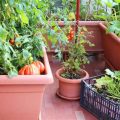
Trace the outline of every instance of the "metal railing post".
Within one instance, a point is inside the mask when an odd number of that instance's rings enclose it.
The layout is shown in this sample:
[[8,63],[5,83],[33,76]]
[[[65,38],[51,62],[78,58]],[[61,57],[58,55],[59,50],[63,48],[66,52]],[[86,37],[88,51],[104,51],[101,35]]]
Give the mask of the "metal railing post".
[[[77,0],[76,5],[76,20],[75,31],[77,35],[78,30],[78,26],[80,18],[80,0]],[[76,43],[77,41],[77,36],[75,41]]]

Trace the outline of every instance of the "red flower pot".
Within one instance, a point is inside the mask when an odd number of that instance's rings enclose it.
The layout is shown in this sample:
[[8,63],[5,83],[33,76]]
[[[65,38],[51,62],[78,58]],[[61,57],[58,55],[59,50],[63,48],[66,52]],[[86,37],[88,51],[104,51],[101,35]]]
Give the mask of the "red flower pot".
[[60,68],[62,69],[58,69],[56,72],[56,77],[59,81],[59,88],[57,92],[57,96],[58,95],[62,98],[69,100],[76,100],[80,99],[80,95],[81,85],[80,87],[81,80],[83,80],[89,78],[89,74],[84,70],[80,70],[83,72],[84,76],[83,78],[79,79],[70,79],[64,78],[60,76],[62,72],[63,74],[64,72],[64,68]]

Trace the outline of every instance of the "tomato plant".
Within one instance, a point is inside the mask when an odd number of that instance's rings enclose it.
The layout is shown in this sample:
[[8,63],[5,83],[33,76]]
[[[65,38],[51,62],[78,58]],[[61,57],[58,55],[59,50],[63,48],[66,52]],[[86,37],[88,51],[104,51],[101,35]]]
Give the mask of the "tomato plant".
[[[21,0],[1,0],[0,3],[0,56],[1,54],[0,63],[0,74],[7,74],[11,77],[17,75],[18,75],[18,71],[23,67],[27,65],[29,65],[34,61],[39,60],[43,55],[42,48],[47,46],[47,41],[45,35],[46,34],[51,42],[55,45],[59,42],[59,44],[64,44],[64,45],[68,42],[66,36],[59,26],[55,21],[49,23],[48,21],[52,19],[50,18],[49,13],[49,8],[50,8],[49,4],[49,0],[29,0],[25,1]],[[55,29],[50,29],[55,25]],[[58,50],[60,46],[57,46]],[[57,32],[60,31],[59,33]]]
[[[78,27],[78,31],[76,36],[75,35],[73,41],[68,43],[67,45],[68,53],[68,58],[64,61],[63,62],[63,68],[64,66],[65,73],[62,74],[62,77],[69,78],[69,79],[78,78],[76,79],[81,78],[78,75],[78,73],[81,68],[84,64],[88,64],[89,62],[88,58],[87,57],[87,53],[85,49],[85,45],[87,44],[92,47],[93,46],[95,45],[93,44],[88,40],[87,41],[87,36],[92,37],[91,32],[88,31],[87,28],[83,27]],[[70,30],[70,31],[72,30],[73,31],[72,27]],[[76,38],[76,41],[75,39]]]
[[48,19],[50,17],[49,21],[50,20],[54,20],[59,21],[63,20],[64,21],[70,20],[69,21],[75,20],[75,16],[76,6],[76,0],[48,0],[47,3],[49,4],[48,7],[49,5],[48,10],[48,17],[49,15]]
[[87,3],[86,1],[84,5],[82,1],[81,6],[81,10],[80,8],[81,14],[81,19],[84,20],[96,20],[100,21],[98,20],[106,21],[107,25],[107,32],[113,32],[117,35],[120,36],[120,0],[88,0]]

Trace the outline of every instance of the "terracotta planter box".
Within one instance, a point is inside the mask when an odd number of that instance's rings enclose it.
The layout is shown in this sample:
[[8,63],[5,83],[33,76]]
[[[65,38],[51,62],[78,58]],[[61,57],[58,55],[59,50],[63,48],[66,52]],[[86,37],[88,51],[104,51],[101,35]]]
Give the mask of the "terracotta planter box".
[[[88,37],[89,41],[90,41],[96,46],[92,47],[86,46],[86,51],[96,53],[96,52],[99,53],[99,52],[102,53],[104,52],[105,57],[107,65],[111,68],[113,69],[120,70],[120,53],[119,55],[120,47],[120,38],[113,33],[108,33],[107,35],[106,30],[107,28],[106,27],[103,23],[105,22],[101,21],[79,21],[79,26],[86,26],[88,30],[92,32],[92,36],[94,37]],[[63,21],[59,22],[59,25],[63,27],[65,26],[63,25],[65,25]],[[74,26],[75,24],[75,22],[69,22],[70,25]],[[52,48],[49,52],[52,54],[54,53],[54,51]]]
[[45,70],[45,75],[19,75],[10,79],[7,75],[0,75],[0,120],[39,120],[37,119],[41,120],[41,108],[43,97],[43,96],[46,86],[52,83],[53,83],[53,78],[50,67],[45,49],[44,50],[44,58]]
[[105,25],[101,23],[99,23],[100,29],[101,27],[101,31],[103,38],[102,42],[103,44],[104,54],[107,62],[113,66],[115,66],[113,67],[117,70],[120,70],[120,52],[119,54],[120,50],[120,38],[116,35],[113,33],[106,33],[106,29],[107,29]]
[[[79,26],[86,26],[87,30],[92,32],[92,37],[88,37],[88,40],[92,42],[95,46],[94,47],[90,47],[86,46],[86,50],[91,52],[95,52],[93,51],[98,52],[103,52],[102,41],[102,36],[101,29],[99,25],[100,21],[79,21]],[[75,26],[75,22],[68,22],[68,24],[66,24],[62,21],[59,21],[58,23],[60,27],[64,27],[66,25],[70,25],[74,27]],[[52,47],[50,42],[49,41],[50,51],[51,49],[53,53],[54,49]]]
[[86,46],[86,50],[89,52],[103,52],[102,40],[102,36],[101,29],[99,26],[100,21],[79,21],[79,26],[85,26],[88,30],[88,31],[92,32],[91,36],[88,36],[88,40],[92,43],[95,45],[92,47]]
[[[86,51],[96,53],[103,53],[104,49],[103,51],[102,41],[103,41],[102,33],[101,29],[102,29],[99,25],[100,22],[104,23],[101,21],[79,21],[79,26],[86,26],[87,30],[92,32],[92,36],[94,37],[88,37],[88,40],[92,42],[95,46],[93,47],[86,46]],[[52,61],[53,61],[53,58],[50,56],[54,55],[54,49],[52,47],[50,41],[49,44],[50,50],[46,52],[50,53],[49,54],[49,60]],[[64,21],[59,21],[58,23],[60,27],[64,27],[66,24],[67,26],[67,24],[64,23]],[[75,22],[73,20],[72,22],[68,22],[68,24],[68,25],[73,25],[72,26],[74,27],[75,26]],[[66,52],[68,51],[63,51]]]

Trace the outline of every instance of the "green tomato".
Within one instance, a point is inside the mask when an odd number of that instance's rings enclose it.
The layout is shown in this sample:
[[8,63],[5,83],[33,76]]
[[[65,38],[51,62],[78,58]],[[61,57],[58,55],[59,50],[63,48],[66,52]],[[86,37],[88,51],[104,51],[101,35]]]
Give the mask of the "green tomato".
[[68,16],[68,19],[71,20],[75,20],[75,16],[74,12],[70,12]]
[[29,62],[32,63],[33,61],[33,57],[31,57],[33,56],[29,57]]
[[15,42],[15,44],[17,47],[21,47],[22,46],[21,42]]

